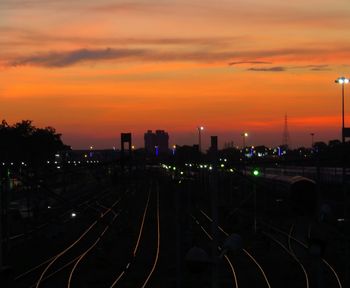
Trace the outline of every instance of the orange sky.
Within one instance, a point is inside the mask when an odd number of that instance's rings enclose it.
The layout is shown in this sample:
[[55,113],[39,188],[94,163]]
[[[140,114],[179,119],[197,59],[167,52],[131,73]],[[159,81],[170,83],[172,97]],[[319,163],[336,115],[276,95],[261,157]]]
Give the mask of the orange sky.
[[148,129],[166,129],[171,137],[171,143],[193,144],[197,141],[196,126],[205,125],[204,142],[208,145],[209,135],[219,135],[219,142],[232,141],[241,146],[240,133],[244,130],[250,132],[248,144],[257,145],[261,144],[276,145],[281,144],[285,112],[287,115],[292,146],[311,145],[310,132],[315,133],[315,141],[339,138],[340,131],[341,89],[333,81],[339,76],[349,76],[350,60],[350,2],[346,0],[311,0],[307,1],[261,0],[135,0],[131,1],[115,0],[59,0],[1,0],[0,5],[0,117],[10,123],[30,118],[36,126],[53,126],[63,135],[63,139],[74,148],[84,148],[94,145],[99,148],[118,146],[120,132],[133,132],[138,147],[143,146],[143,133]]

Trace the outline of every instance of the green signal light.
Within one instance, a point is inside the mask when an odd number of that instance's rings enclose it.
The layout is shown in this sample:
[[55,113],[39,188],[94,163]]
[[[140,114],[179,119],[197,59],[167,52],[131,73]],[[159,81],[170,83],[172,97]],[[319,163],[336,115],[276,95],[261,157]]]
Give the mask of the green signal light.
[[255,169],[254,171],[253,169],[253,175],[255,176],[259,176],[260,173],[259,170]]

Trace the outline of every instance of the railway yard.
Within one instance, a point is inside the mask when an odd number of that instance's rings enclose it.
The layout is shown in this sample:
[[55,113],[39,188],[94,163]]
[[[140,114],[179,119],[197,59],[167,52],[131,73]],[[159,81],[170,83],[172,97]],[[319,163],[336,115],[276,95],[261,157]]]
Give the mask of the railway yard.
[[[304,179],[267,180],[225,171],[177,171],[159,166],[124,170],[96,166],[85,170],[73,171],[69,177],[73,178],[72,184],[54,192],[56,198],[45,204],[45,213],[38,211],[35,222],[28,217],[18,216],[8,238],[6,259],[9,267],[6,276],[2,275],[2,287],[106,287],[273,287],[325,287],[344,288],[349,287],[349,223],[333,213],[330,208],[334,202],[320,185],[309,186],[310,181],[302,187]],[[41,184],[51,190],[58,185],[52,180]],[[306,197],[297,193],[309,193],[318,197]]]

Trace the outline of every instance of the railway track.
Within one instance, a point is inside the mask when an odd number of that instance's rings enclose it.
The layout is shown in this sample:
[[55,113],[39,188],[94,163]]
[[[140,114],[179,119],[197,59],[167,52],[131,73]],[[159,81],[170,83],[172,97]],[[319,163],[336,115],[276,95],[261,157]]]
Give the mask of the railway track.
[[[236,269],[236,273],[235,280],[237,286],[237,282],[240,283],[240,287],[252,287],[252,285],[257,285],[260,287],[266,287],[271,288],[271,285],[266,273],[262,266],[256,258],[246,248],[242,248],[242,253],[234,253],[232,256],[231,253],[227,253],[226,257],[227,256],[231,262],[230,266],[233,265]],[[206,213],[201,209],[199,211],[203,218],[207,220],[212,225],[214,220]],[[230,236],[219,224],[217,228],[221,233],[223,237],[220,239],[224,239]],[[254,264],[254,268],[251,272],[250,278],[246,276],[247,272],[246,265],[251,265],[252,262]],[[200,226],[205,230],[201,224]],[[242,280],[236,280],[240,278]],[[219,249],[221,250],[221,246]],[[248,280],[252,282],[248,282]]]
[[139,229],[131,255],[130,259],[126,261],[121,271],[118,271],[112,282],[107,286],[111,288],[116,287],[139,287],[141,288],[152,287],[153,275],[156,270],[159,258],[160,252],[161,229],[160,224],[160,204],[159,187],[157,183],[155,183],[150,186],[146,202],[139,225]]
[[[122,211],[116,212],[114,210],[121,201],[120,197],[112,203],[110,207],[106,207],[86,229],[73,241],[62,250],[52,257],[30,269],[16,276],[15,280],[19,288],[24,286],[20,284],[24,280],[32,279],[38,279],[29,287],[41,287],[42,285],[50,285],[47,287],[55,287],[57,281],[56,279],[54,284],[46,284],[51,280],[56,277],[63,271],[67,270],[67,268],[75,262],[75,270],[84,258],[102,239],[102,238],[117,218]],[[65,287],[62,284],[56,287]],[[72,278],[74,271],[71,274],[70,278]],[[28,284],[24,285],[28,287]]]

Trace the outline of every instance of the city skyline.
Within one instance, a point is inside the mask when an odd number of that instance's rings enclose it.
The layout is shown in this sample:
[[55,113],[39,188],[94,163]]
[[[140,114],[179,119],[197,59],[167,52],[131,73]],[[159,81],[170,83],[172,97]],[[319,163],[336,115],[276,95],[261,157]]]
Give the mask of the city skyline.
[[[242,146],[240,134],[244,131],[249,131],[248,145],[280,145],[282,141],[283,117],[287,113],[292,147],[311,146],[310,132],[315,134],[315,141],[326,141],[340,138],[341,122],[341,87],[333,82],[340,76],[349,77],[349,23],[350,3],[344,0],[296,1],[289,3],[277,0],[257,1],[200,1],[194,0],[154,1],[93,1],[42,1],[5,0],[0,3],[0,117],[12,123],[28,118],[39,126],[53,126],[62,134],[64,142],[78,149],[93,145],[98,148],[110,148],[119,144],[120,132],[132,132],[137,146],[142,146],[144,132],[148,129],[163,129],[170,134],[169,145],[197,144],[197,126],[204,125],[203,148],[207,149],[212,135],[219,135],[219,148],[227,141],[233,141],[238,146]],[[346,124],[350,116],[348,85],[345,89]]]

